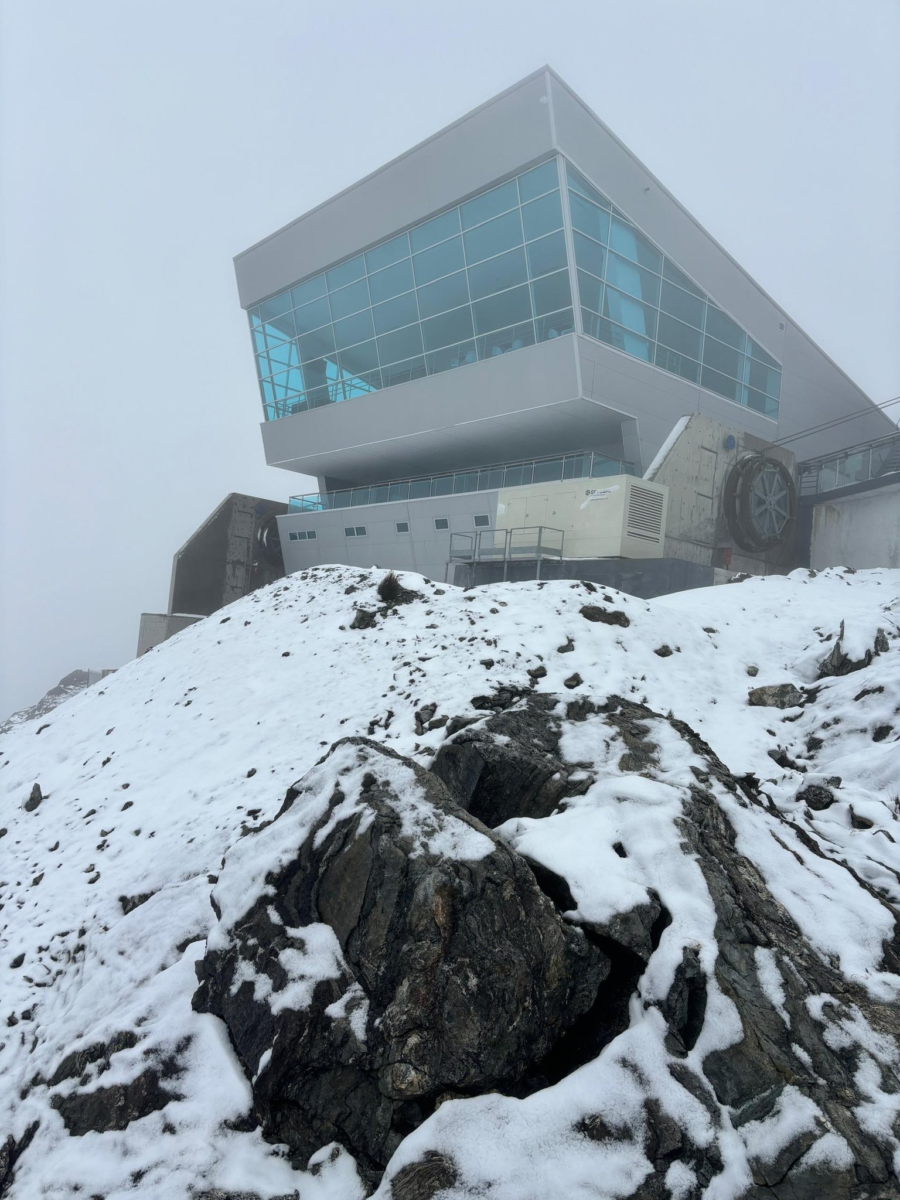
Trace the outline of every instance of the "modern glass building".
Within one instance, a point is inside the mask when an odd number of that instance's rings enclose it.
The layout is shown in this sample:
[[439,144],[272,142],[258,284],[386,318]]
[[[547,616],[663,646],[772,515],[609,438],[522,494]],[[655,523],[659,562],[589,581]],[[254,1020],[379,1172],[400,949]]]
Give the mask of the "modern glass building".
[[[566,479],[566,462],[615,463],[627,474],[643,474],[681,416],[697,412],[767,443],[790,437],[799,457],[813,457],[890,432],[888,420],[549,68],[542,69],[236,258],[240,297],[248,315],[262,402],[264,445],[268,462],[316,478],[293,506],[311,530],[309,514],[485,491],[477,481],[515,478],[516,464],[541,462],[540,472]],[[322,536],[289,538],[291,515],[282,519],[285,544],[301,543],[323,561],[352,561]]]

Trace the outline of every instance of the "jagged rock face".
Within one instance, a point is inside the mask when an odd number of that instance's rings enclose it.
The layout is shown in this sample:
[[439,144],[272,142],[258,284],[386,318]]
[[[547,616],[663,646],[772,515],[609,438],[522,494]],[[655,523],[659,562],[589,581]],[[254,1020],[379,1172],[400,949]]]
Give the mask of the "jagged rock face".
[[215,892],[223,918],[198,973],[202,979],[194,1007],[222,1017],[253,1087],[256,1107],[267,1135],[290,1146],[300,1163],[331,1140],[348,1146],[370,1178],[380,1171],[406,1132],[420,1124],[443,1096],[529,1086],[526,1079],[566,1029],[591,1007],[610,964],[581,932],[563,923],[524,860],[473,818],[454,805],[437,777],[366,738],[343,741],[293,790],[275,822],[238,844]]

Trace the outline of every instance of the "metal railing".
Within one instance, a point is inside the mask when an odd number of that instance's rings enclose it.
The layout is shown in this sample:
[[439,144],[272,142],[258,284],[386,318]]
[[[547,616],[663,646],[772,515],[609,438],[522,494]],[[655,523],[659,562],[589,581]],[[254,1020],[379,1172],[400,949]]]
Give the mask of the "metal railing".
[[800,496],[807,496],[830,491],[864,482],[900,471],[900,433],[851,447],[836,455],[825,456],[799,464],[800,484]]
[[508,487],[581,478],[601,478],[623,474],[635,475],[634,464],[589,451],[494,465],[457,472],[422,476],[324,493],[315,493],[292,496],[289,501],[289,512],[308,512],[493,490]]
[[555,528],[543,526],[524,526],[507,529],[485,529],[473,534],[453,533],[451,537],[449,558],[451,562],[479,562],[490,561],[505,562],[524,559],[539,560],[549,558],[562,559],[564,543],[564,531]]

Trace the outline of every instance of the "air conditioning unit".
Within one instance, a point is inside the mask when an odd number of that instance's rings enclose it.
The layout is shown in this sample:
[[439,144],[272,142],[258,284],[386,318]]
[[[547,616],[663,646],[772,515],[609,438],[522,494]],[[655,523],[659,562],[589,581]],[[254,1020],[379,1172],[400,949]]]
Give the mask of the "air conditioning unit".
[[499,494],[496,524],[498,530],[541,526],[564,533],[563,558],[613,558],[642,559],[663,557],[664,551],[668,487],[626,475],[599,479],[574,479],[502,489]]

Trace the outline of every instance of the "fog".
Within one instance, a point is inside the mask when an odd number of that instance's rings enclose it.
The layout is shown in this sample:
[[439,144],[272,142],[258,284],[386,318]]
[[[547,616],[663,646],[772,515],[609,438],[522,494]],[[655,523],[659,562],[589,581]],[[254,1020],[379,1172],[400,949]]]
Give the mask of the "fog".
[[232,256],[548,62],[815,341],[878,403],[900,394],[900,7],[892,0],[669,0],[422,3],[415,0],[310,5],[296,0],[152,0],[7,0],[0,10],[0,230],[0,501],[0,716],[37,698],[72,668],[118,667],[135,655],[140,612],[165,610],[172,554],[229,491],[244,491],[278,500],[309,487],[309,479],[265,466],[258,426],[261,414],[246,319],[237,302]]

